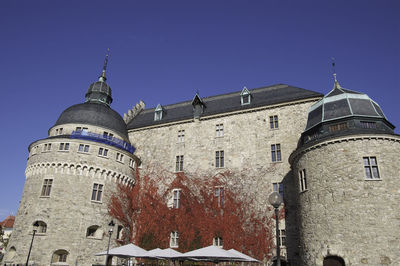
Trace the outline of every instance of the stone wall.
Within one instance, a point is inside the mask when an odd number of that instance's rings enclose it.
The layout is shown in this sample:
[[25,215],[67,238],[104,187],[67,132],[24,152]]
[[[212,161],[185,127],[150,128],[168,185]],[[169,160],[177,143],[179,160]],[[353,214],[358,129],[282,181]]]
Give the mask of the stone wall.
[[[32,237],[33,223],[40,220],[48,224],[46,233],[36,233],[29,262],[38,265],[50,265],[52,256],[55,251],[61,249],[65,250],[69,253],[65,265],[88,265],[105,262],[105,256],[94,257],[94,254],[107,249],[109,228],[108,224],[112,218],[108,215],[108,202],[111,195],[116,193],[116,184],[132,185],[134,181],[134,164],[130,164],[130,159],[138,161],[135,156],[127,152],[105,144],[60,136],[36,141],[30,145],[30,153],[26,170],[26,179],[23,193],[8,249],[15,248],[16,252],[15,257],[6,256],[4,262],[25,264]],[[92,201],[91,197],[94,183],[104,184],[102,201]],[[50,196],[41,196],[44,179],[53,179]],[[95,236],[87,236],[87,228],[96,224],[99,228]],[[59,143],[69,143],[69,151],[59,151]],[[80,144],[89,145],[89,151],[84,153],[77,150]],[[99,148],[108,149],[107,157],[98,155]],[[116,153],[124,154],[122,162],[116,160]],[[117,234],[113,232],[111,246],[116,246],[115,238]],[[75,127],[61,126],[67,129],[71,128],[70,132],[64,132],[70,134]],[[51,144],[51,150],[47,150],[45,145]],[[103,129],[91,127],[101,133]],[[116,225],[114,231],[118,230]]]
[[[329,140],[304,149],[298,150],[293,156],[294,160],[293,171],[293,184],[297,191],[293,191],[293,201],[298,202],[297,209],[297,220],[299,224],[300,252],[302,256],[302,265],[316,266],[322,266],[324,257],[331,255],[336,255],[342,257],[347,265],[400,265],[400,214],[399,210],[400,194],[400,137],[396,135],[355,135]],[[363,159],[366,155],[376,157],[379,169],[380,179],[376,180],[366,180]],[[298,171],[306,169],[308,190],[300,193],[299,188]]]

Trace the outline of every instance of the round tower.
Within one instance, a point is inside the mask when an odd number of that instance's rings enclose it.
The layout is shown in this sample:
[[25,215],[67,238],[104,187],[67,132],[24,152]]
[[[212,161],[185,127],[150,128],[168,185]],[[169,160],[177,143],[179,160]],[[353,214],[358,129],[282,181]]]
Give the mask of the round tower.
[[[129,141],[125,122],[120,115],[109,106],[112,101],[111,89],[106,82],[105,67],[98,81],[90,85],[84,103],[71,106],[62,112],[54,126],[49,129],[47,138],[35,141],[29,147],[29,156],[27,164],[25,185],[14,227],[4,262],[12,264],[26,264],[34,229],[36,230],[30,255],[29,264],[42,265],[81,265],[104,264],[105,256],[95,257],[94,254],[107,249],[109,237],[109,224],[112,219],[108,214],[108,204],[110,196],[117,191],[118,184],[131,185],[135,182],[135,166],[138,162],[137,156],[133,155],[134,150]],[[122,227],[116,224],[111,239],[111,247],[115,246]]]
[[400,159],[398,155],[400,151],[400,136],[393,133],[394,127],[386,118],[378,104],[365,94],[343,88],[338,83],[335,75],[335,84],[333,90],[310,108],[306,129],[302,134],[297,150],[292,153],[290,157],[293,173],[292,192],[297,211],[298,243],[301,265],[319,266],[326,265],[396,265],[399,261],[400,225],[399,214],[400,190]]

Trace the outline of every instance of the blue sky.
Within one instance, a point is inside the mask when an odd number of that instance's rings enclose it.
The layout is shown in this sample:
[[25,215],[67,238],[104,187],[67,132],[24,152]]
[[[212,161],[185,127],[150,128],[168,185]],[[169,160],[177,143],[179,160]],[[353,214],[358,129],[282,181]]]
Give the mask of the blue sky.
[[333,87],[331,57],[336,57],[336,69],[339,81],[343,87],[366,93],[380,105],[388,118],[394,125],[400,126],[400,118],[397,107],[400,94],[400,2],[395,0],[351,1],[342,0],[330,1],[300,1],[274,0],[256,1],[195,0],[177,1],[173,0],[145,1],[33,1],[1,0],[0,5],[0,86],[1,90],[0,120],[2,127],[0,142],[0,221],[11,213],[16,213],[23,188],[28,146],[32,141],[47,137],[47,130],[53,125],[62,111],[71,105],[83,102],[89,84],[95,81],[100,74],[106,49],[111,48],[111,55],[108,67],[108,83],[113,90],[113,108],[122,114],[142,99],[148,107],[154,107],[159,103],[163,105],[191,99],[198,89],[201,97],[241,90],[243,86],[250,88],[282,83],[325,93]]

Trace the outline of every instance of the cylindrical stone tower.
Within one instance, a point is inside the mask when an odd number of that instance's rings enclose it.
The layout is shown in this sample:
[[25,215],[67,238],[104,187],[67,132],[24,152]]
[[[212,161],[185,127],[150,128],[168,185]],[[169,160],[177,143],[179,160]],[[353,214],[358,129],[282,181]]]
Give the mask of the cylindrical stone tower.
[[291,201],[298,209],[288,214],[297,214],[298,238],[300,265],[318,266],[327,265],[400,265],[400,136],[393,133],[394,126],[387,120],[379,106],[365,94],[341,88],[335,77],[335,88],[321,100],[310,108],[306,130],[302,135],[297,149],[290,157],[293,173]]
[[[10,264],[25,264],[26,262],[33,234],[33,224],[37,226],[29,261],[30,265],[80,265],[105,264],[105,256],[95,258],[94,254],[107,249],[109,225],[112,218],[108,215],[108,204],[110,196],[117,191],[117,184],[132,185],[135,180],[135,166],[139,161],[133,154],[134,150],[129,141],[125,122],[118,113],[109,107],[112,100],[111,88],[105,83],[105,67],[98,82],[91,84],[86,95],[86,102],[69,107],[60,116],[54,126],[49,129],[47,138],[33,142],[29,147],[29,156],[26,171],[26,179],[23,193],[6,257],[3,262]],[[111,247],[116,245],[115,239],[119,236],[121,226],[115,225],[111,240]]]

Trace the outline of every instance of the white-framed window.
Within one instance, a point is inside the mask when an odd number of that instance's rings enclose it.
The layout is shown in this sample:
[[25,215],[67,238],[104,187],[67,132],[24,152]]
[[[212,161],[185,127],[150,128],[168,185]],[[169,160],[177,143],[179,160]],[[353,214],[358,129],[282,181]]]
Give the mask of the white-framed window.
[[43,152],[51,151],[51,143],[47,143],[49,144],[45,144],[44,143]]
[[56,135],[62,135],[63,133],[63,128],[60,128],[56,129]]
[[103,237],[103,231],[99,225],[91,225],[93,226],[89,226],[86,231],[86,237],[89,238],[98,239],[102,239]]
[[221,248],[223,247],[223,241],[222,237],[214,237],[213,240],[213,245]]
[[88,153],[89,151],[89,145],[81,144],[80,144],[78,148],[78,149],[79,152],[83,152]]
[[135,161],[132,159],[130,159],[129,164],[130,167],[133,168],[135,167]]
[[60,151],[68,151],[69,149],[70,143],[60,143],[59,148]]
[[246,105],[251,103],[251,95],[247,88],[245,86],[242,90],[240,96],[241,94],[241,105]]
[[178,143],[183,143],[185,139],[185,130],[178,130]]
[[86,127],[76,127],[76,131],[88,131],[88,128]]
[[107,157],[108,155],[108,149],[103,148],[99,148],[98,155],[100,156]]
[[41,196],[44,197],[49,197],[50,195],[52,185],[53,181],[53,179],[44,179],[42,187]]
[[103,134],[103,138],[110,139],[112,139],[114,135],[113,134],[106,131],[104,131]]
[[281,145],[279,144],[272,144],[271,146],[271,150],[272,162],[280,162],[282,160],[281,155]]
[[176,170],[174,171],[178,172],[182,172],[183,170],[183,165],[184,157],[183,155],[180,155],[176,156]]
[[172,233],[171,231],[170,238],[170,247],[173,248],[178,248],[179,246],[179,233],[177,231],[173,231]]
[[161,105],[159,104],[158,104],[155,110],[154,117],[154,121],[158,121],[162,119],[163,110]]
[[222,137],[224,132],[224,127],[222,123],[221,124],[217,124],[216,127],[216,137]]
[[103,190],[103,184],[94,183],[93,186],[91,200],[94,201],[101,202],[102,198]]
[[61,262],[65,262],[67,261],[68,253],[66,250],[60,250],[62,249],[55,251],[53,254],[51,262],[54,263]]
[[363,157],[364,166],[365,172],[365,176],[366,180],[379,180],[380,178],[378,167],[378,165],[376,157],[372,157],[371,156],[367,157]]
[[274,115],[269,117],[270,125],[270,129],[278,129],[279,127],[278,115]]
[[173,192],[173,208],[178,209],[180,207],[181,191],[180,189],[173,189],[172,194]]
[[280,229],[280,233],[279,237],[280,241],[280,245],[281,247],[285,247],[286,245],[286,230],[284,229]]
[[124,155],[120,153],[117,153],[116,156],[116,160],[119,162],[123,162],[124,158],[123,160],[124,156]]
[[47,230],[47,224],[43,221],[36,221],[35,220],[34,225],[36,224],[37,225],[37,229],[36,229],[38,234],[46,234]]
[[115,237],[119,240],[122,240],[123,239],[123,235],[124,227],[122,225],[118,225],[117,230],[117,237]]
[[221,208],[223,207],[224,203],[224,187],[216,187],[215,190],[215,195],[217,202],[217,206]]
[[306,169],[303,169],[299,171],[299,184],[300,192],[302,192],[308,190],[307,179],[306,173]]
[[224,166],[224,151],[222,150],[218,151],[216,151],[215,156],[215,162],[216,168],[223,168]]
[[284,195],[283,194],[284,189],[283,188],[283,184],[281,183],[273,183],[273,192],[277,192],[281,195],[282,199]]

